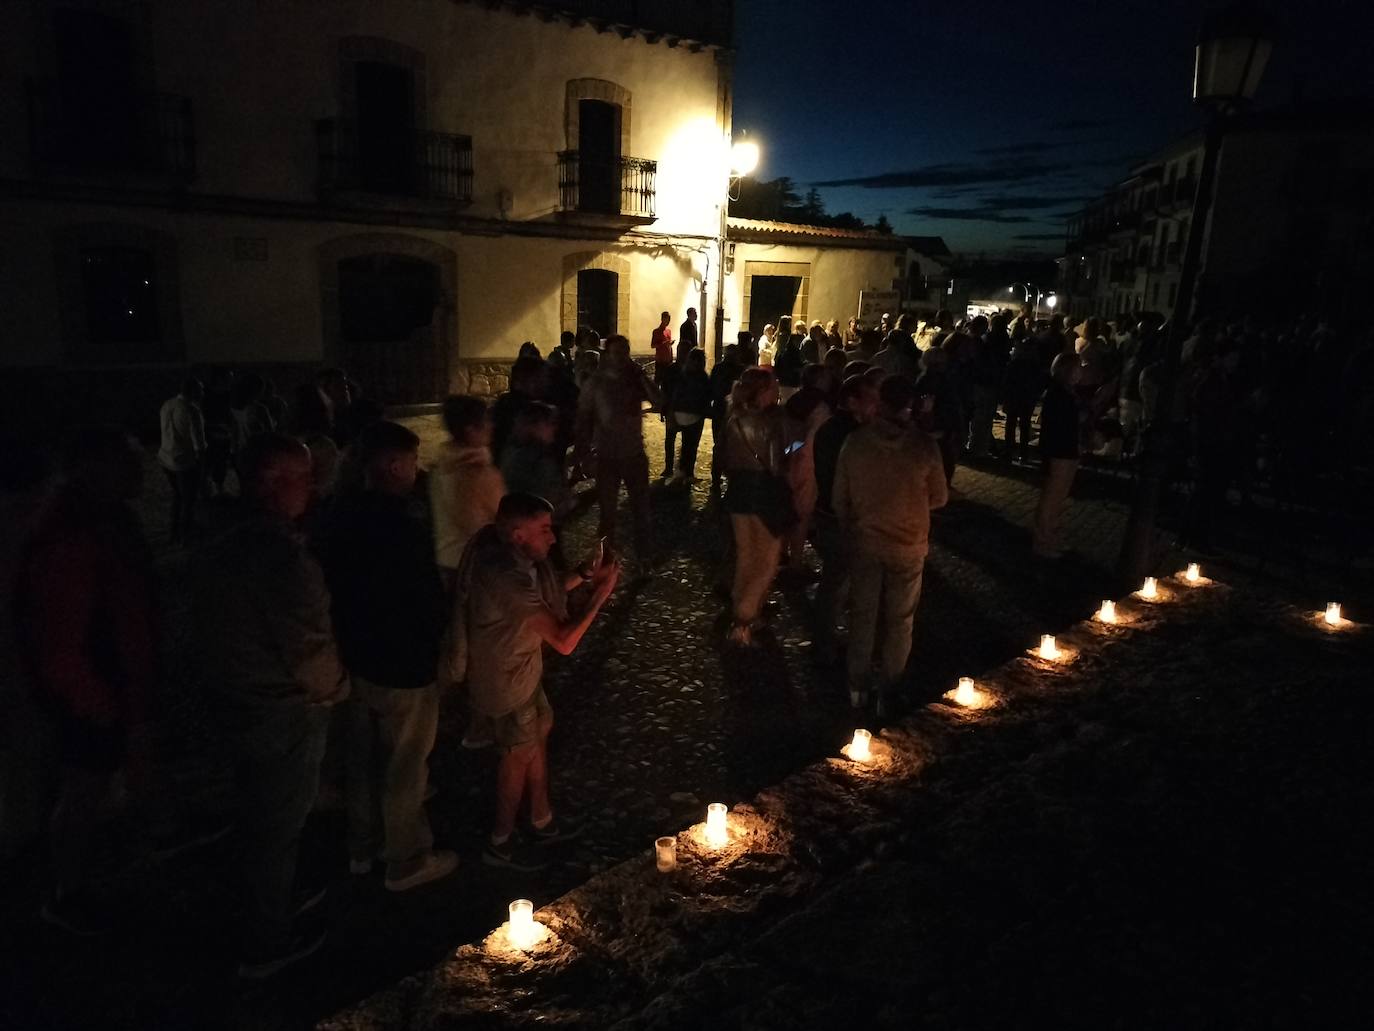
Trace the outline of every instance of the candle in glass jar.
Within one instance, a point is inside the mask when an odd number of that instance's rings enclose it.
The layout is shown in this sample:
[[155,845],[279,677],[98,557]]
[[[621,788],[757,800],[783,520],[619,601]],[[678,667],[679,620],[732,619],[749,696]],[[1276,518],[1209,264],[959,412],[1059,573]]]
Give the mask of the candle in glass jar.
[[673,871],[676,866],[676,846],[677,840],[675,836],[666,836],[655,839],[655,848],[656,866],[658,871],[664,873]]
[[1054,635],[1042,635],[1039,651],[1039,656],[1044,659],[1049,660],[1054,660],[1060,657],[1060,653]]
[[959,678],[954,697],[956,704],[967,707],[976,705],[979,700],[979,694],[975,686],[973,678],[965,676]]
[[849,758],[858,761],[867,761],[870,757],[871,732],[865,729],[855,729],[848,751]]
[[1195,583],[1199,581],[1201,576],[1199,563],[1190,563],[1187,568],[1185,574],[1185,579],[1191,583]]
[[1327,624],[1333,626],[1339,625],[1342,621],[1341,608],[1340,604],[1336,602],[1329,602],[1326,607],[1324,619]]
[[1157,586],[1157,582],[1156,578],[1151,576],[1145,578],[1139,594],[1142,598],[1153,599],[1158,596]]
[[1104,599],[1102,602],[1097,614],[1099,621],[1106,623],[1114,623],[1118,620],[1114,601],[1109,599]]
[[533,919],[533,906],[531,901],[526,899],[517,899],[509,904],[508,909],[509,919],[508,938],[512,946],[523,951],[531,948],[538,940],[539,926]]
[[728,839],[726,820],[727,808],[723,803],[712,803],[708,805],[706,824],[706,837],[709,843],[715,846],[725,845]]

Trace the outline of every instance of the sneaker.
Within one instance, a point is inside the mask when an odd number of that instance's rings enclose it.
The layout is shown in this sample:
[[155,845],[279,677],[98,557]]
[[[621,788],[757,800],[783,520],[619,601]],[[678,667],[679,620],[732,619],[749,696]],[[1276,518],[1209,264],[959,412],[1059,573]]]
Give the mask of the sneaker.
[[572,840],[580,835],[582,828],[578,822],[565,818],[561,820],[556,817],[542,828],[535,827],[532,823],[529,828],[529,837],[536,844],[542,846],[548,846]]
[[230,834],[234,825],[226,819],[211,818],[189,827],[159,829],[152,834],[150,841],[150,858],[156,861],[164,861],[195,849],[201,848],[222,840]]
[[322,947],[327,936],[323,930],[312,934],[297,935],[282,953],[276,956],[258,959],[245,959],[238,968],[238,977],[249,980],[259,980],[269,978],[287,967],[312,955]]
[[350,858],[349,863],[349,871],[351,875],[358,876],[365,876],[371,874],[373,867],[373,860],[370,858],[364,858],[360,859]]
[[112,924],[105,912],[77,896],[70,895],[61,899],[51,898],[43,905],[39,915],[45,923],[79,937],[96,937],[109,933]]
[[468,731],[461,740],[462,747],[471,750],[479,750],[489,747],[494,744],[494,740],[489,736],[479,733],[475,733]]
[[293,907],[292,912],[293,918],[301,916],[317,907],[326,898],[328,891],[328,885],[321,885],[313,888],[298,889],[293,896]]
[[444,850],[427,852],[419,868],[407,876],[394,878],[389,875],[385,881],[386,889],[393,892],[402,892],[445,877],[457,869],[459,861],[455,852]]
[[488,840],[482,856],[483,865],[512,869],[522,872],[535,872],[543,869],[549,864],[546,859],[518,845],[514,835],[499,845]]

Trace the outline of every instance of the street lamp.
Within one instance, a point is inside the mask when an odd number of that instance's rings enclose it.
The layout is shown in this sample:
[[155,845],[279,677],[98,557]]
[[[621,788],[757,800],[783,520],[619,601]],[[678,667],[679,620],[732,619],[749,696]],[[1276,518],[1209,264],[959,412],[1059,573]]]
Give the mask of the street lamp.
[[1030,303],[1033,289],[1035,298],[1034,313],[1034,318],[1038,319],[1039,308],[1041,299],[1045,295],[1034,283],[1015,283],[1007,289],[1009,293],[1013,293],[1015,286],[1021,286],[1024,294],[1025,302]]
[[1192,315],[1194,294],[1221,144],[1229,121],[1252,101],[1274,44],[1265,18],[1249,3],[1238,3],[1205,16],[1195,50],[1193,99],[1205,112],[1204,147],[1175,303],[1167,329],[1160,386],[1151,423],[1145,432],[1138,489],[1123,538],[1117,571],[1123,582],[1136,583],[1150,566],[1154,531],[1166,468],[1171,415],[1184,335]]
[[[726,196],[721,208],[715,306],[715,362],[721,359],[724,347],[724,283],[728,245],[728,211],[730,202],[739,198],[738,190],[741,180],[755,171],[759,164],[761,152],[757,143],[747,139],[740,139],[732,142],[729,148],[729,163]],[[706,298],[706,287],[703,282],[702,291],[703,306]]]
[[752,173],[758,166],[760,155],[760,151],[757,144],[747,140],[742,140],[734,143],[731,148],[731,167],[730,172],[732,180],[737,180]]

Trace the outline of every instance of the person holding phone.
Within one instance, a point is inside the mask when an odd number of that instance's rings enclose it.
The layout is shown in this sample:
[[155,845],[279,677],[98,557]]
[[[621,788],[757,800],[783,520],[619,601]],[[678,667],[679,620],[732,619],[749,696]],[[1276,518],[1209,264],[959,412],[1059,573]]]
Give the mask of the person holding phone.
[[[464,556],[454,617],[450,671],[454,679],[466,679],[476,731],[493,741],[501,756],[496,778],[495,821],[482,857],[485,865],[528,871],[541,869],[546,862],[523,842],[545,847],[571,839],[578,829],[568,817],[556,819],[548,793],[547,741],[553,725],[553,713],[542,683],[544,645],[566,656],[576,648],[618,583],[620,568],[616,561],[606,561],[604,542],[599,542],[594,559],[570,574],[560,574],[548,559],[554,542],[552,505],[535,495],[514,493],[503,498],[494,524],[476,535]],[[578,611],[569,594],[584,585],[590,587],[590,595]],[[525,803],[530,821],[525,833],[516,837],[516,818]]]

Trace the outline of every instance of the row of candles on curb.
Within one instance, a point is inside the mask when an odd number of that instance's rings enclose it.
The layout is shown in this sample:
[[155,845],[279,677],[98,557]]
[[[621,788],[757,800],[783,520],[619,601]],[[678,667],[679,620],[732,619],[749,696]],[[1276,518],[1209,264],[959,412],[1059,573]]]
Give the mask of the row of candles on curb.
[[[526,899],[518,899],[508,904],[509,922],[508,939],[511,945],[522,951],[528,951],[542,939],[545,928],[533,918],[533,903]],[[717,849],[728,842],[727,808],[724,803],[717,802],[708,804],[704,832],[705,841]],[[976,688],[973,677],[959,677],[958,686],[945,695],[960,707],[978,708],[984,701],[984,694]],[[677,836],[665,836],[655,839],[655,861],[658,872],[669,873],[676,869]],[[870,730],[855,729],[851,742],[842,750],[851,761],[866,762],[872,757]],[[1053,635],[1042,635],[1036,654],[1041,660],[1056,661],[1063,655]],[[1114,624],[1118,621],[1115,601],[1108,599],[1102,601],[1094,617],[1103,623]],[[1136,595],[1145,600],[1157,600],[1159,596],[1157,578],[1147,576]],[[1340,603],[1329,602],[1322,617],[1327,625],[1335,627],[1343,623]],[[1192,562],[1181,576],[1186,583],[1196,584],[1203,580],[1199,564]]]

